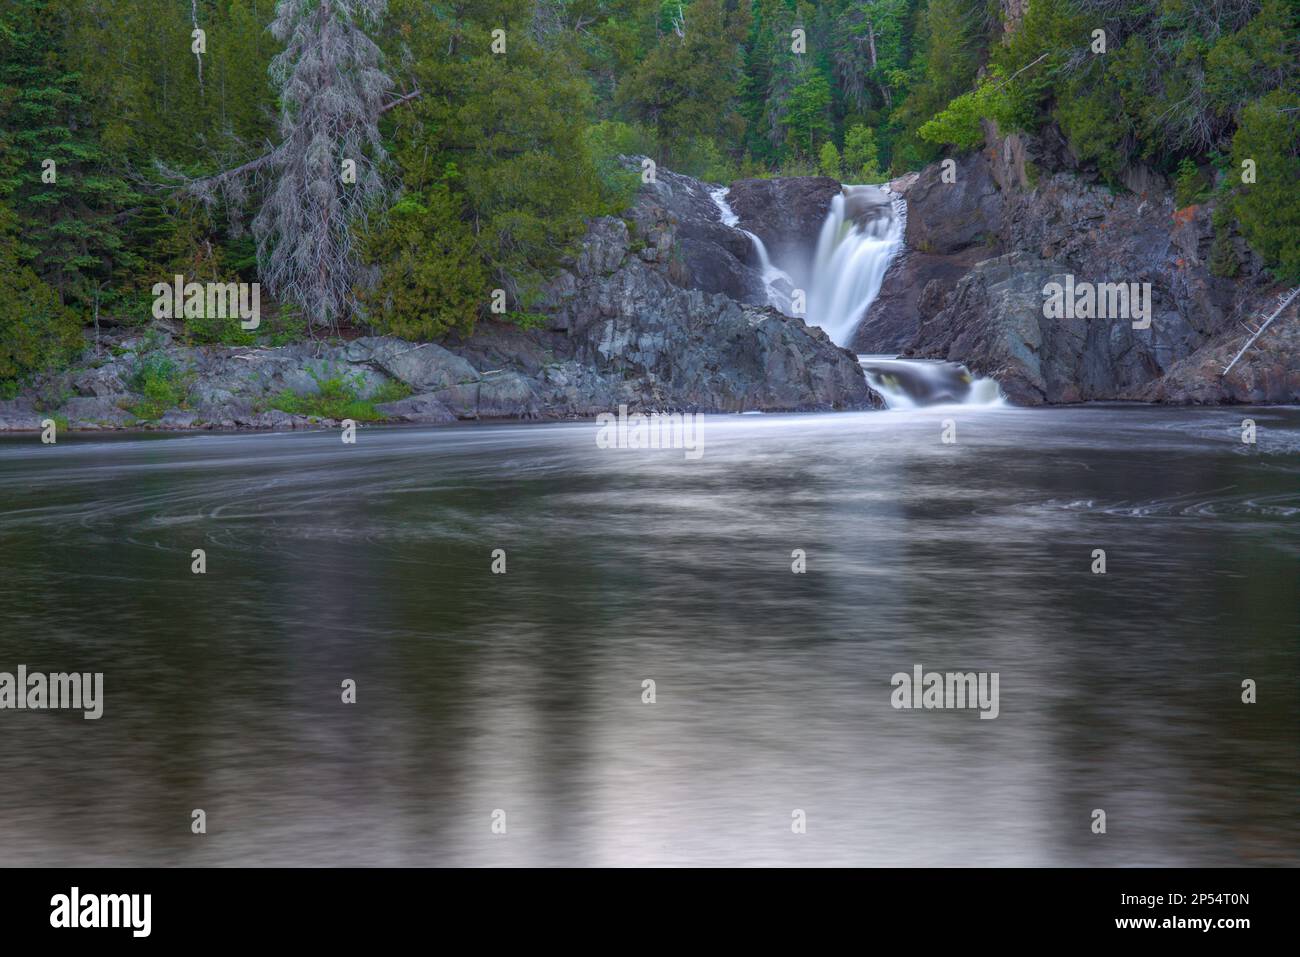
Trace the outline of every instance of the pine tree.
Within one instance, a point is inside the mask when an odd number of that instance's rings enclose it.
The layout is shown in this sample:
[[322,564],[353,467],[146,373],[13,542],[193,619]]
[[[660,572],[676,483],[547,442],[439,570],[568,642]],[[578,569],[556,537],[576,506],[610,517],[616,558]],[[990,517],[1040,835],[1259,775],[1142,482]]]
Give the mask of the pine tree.
[[112,213],[132,195],[121,176],[107,169],[80,86],[80,76],[66,66],[60,44],[61,33],[51,0],[4,0],[0,5],[0,197],[16,215],[19,240],[12,253],[20,263],[32,266],[65,302],[86,303],[95,287],[107,277],[123,243]]

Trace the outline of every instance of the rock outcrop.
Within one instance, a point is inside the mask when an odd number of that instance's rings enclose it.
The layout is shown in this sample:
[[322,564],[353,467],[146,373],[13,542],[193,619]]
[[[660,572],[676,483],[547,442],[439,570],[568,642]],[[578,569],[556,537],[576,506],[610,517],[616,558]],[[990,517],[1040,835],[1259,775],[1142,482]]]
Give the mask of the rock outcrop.
[[[1111,190],[1079,167],[1063,138],[1050,127],[1039,136],[1001,135],[989,125],[985,149],[956,161],[947,174],[939,163],[890,185],[908,202],[906,244],[854,337],[854,350],[950,359],[966,363],[974,372],[997,377],[1013,400],[1030,404],[1115,399],[1178,402],[1287,401],[1300,389],[1300,376],[1284,316],[1257,343],[1252,361],[1226,380],[1217,375],[1248,334],[1242,324],[1280,291],[1239,237],[1229,238],[1239,269],[1233,280],[1213,275],[1208,266],[1215,237],[1210,207],[1176,208],[1165,181],[1144,166],[1127,171],[1128,190]],[[1133,329],[1128,315],[1088,319],[1045,319],[1043,286],[1068,275],[1078,283],[1151,284],[1152,312],[1150,329]]]
[[[719,207],[710,192],[714,188],[696,179],[660,169],[653,183],[643,186],[628,217],[635,231],[635,240],[609,220],[594,222],[587,241],[619,261],[631,250],[640,261],[669,267],[664,272],[677,286],[723,295],[742,304],[763,305],[767,302],[759,261],[752,243],[742,231],[723,225]],[[577,266],[582,271],[588,264],[580,260]]]
[[764,243],[772,259],[796,273],[806,270],[834,197],[842,191],[841,183],[826,176],[742,180],[732,183],[726,194],[727,201],[743,227],[758,236]]

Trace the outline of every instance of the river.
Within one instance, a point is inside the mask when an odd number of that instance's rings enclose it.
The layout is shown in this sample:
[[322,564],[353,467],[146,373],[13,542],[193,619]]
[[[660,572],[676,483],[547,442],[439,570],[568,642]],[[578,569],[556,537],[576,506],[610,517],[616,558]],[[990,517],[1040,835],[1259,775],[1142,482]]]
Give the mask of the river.
[[[1042,409],[952,407],[858,414],[709,416],[698,461],[671,450],[598,449],[593,423],[363,429],[350,447],[336,433],[65,436],[45,447],[34,434],[0,436],[0,668],[104,673],[104,716],[93,722],[72,711],[0,711],[0,864],[464,864],[1227,865],[1300,863],[1300,593],[1300,410],[1100,406]],[[894,709],[891,676],[914,669],[999,673],[999,711]],[[1257,444],[1240,442],[1244,417],[1258,422]],[[1242,703],[1242,680],[1256,681],[1258,703]],[[205,810],[206,834],[191,834],[192,810]],[[192,550],[206,551],[206,574],[192,574]],[[356,704],[341,702],[344,680],[356,681]],[[1093,574],[1095,548],[1106,551],[1106,574]],[[493,549],[505,550],[505,574],[493,574]],[[1094,809],[1106,811],[1106,833],[1093,833]]]

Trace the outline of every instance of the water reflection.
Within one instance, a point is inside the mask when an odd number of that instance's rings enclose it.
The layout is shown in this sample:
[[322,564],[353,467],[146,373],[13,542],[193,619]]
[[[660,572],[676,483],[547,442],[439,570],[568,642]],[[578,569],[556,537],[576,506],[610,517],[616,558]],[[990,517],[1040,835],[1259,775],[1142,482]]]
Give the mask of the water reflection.
[[[700,462],[675,453],[596,449],[594,424],[363,431],[355,448],[331,434],[76,438],[45,448],[30,436],[0,440],[0,669],[105,671],[105,718],[93,723],[69,713],[0,711],[0,863],[505,864],[1236,864],[1300,862],[1294,807],[1300,727],[1297,688],[1300,412],[1255,409],[1261,444],[1240,445],[1240,411],[1097,407],[710,418]],[[1000,672],[1002,713],[893,711],[889,676],[918,662],[928,669]],[[1259,704],[1240,704],[1241,678],[1259,681]],[[190,835],[190,809],[207,811],[209,834]],[[190,575],[191,549],[206,548],[208,574]],[[957,418],[958,444],[939,442],[941,419]],[[1089,833],[1091,809],[1107,810],[1108,834]],[[507,550],[508,574],[490,574],[492,548]],[[1107,550],[1108,575],[1090,574],[1092,549]],[[339,703],[340,681],[357,680],[357,705]],[[507,812],[507,835],[490,833],[492,810]],[[808,834],[791,834],[793,809],[807,812]],[[791,574],[792,550],[805,550],[808,573]],[[643,679],[656,680],[657,703],[641,703]]]

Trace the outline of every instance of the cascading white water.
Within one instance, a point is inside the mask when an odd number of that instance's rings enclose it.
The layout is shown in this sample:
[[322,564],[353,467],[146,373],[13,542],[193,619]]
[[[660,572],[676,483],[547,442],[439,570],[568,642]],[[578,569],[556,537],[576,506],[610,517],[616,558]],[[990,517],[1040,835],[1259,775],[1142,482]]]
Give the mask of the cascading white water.
[[[881,288],[887,270],[902,247],[906,223],[906,201],[883,186],[844,186],[841,193],[833,198],[831,208],[822,226],[812,264],[810,289],[807,299],[807,321],[824,329],[837,345],[847,346]],[[868,383],[883,397],[889,409],[906,409],[953,403],[991,407],[1006,405],[996,380],[974,377],[965,366],[951,362],[900,359],[893,356],[859,356]],[[722,223],[747,234],[757,254],[769,304],[791,316],[795,284],[787,273],[772,262],[764,243],[757,235],[739,226],[739,218],[726,201],[727,186],[709,192],[719,210]]]
[[791,303],[790,294],[794,287],[794,283],[786,272],[773,264],[763,241],[755,234],[739,226],[739,219],[725,199],[728,187],[723,186],[709,192],[720,212],[722,224],[739,230],[749,237],[759,259],[762,279],[769,304],[787,315],[791,314]]
[[901,359],[891,356],[863,356],[858,357],[870,386],[883,397],[889,409],[906,409],[951,404],[972,406],[999,407],[1006,404],[997,382],[993,379],[976,377],[962,364],[938,360]]
[[[838,345],[847,346],[882,286],[888,268],[902,247],[906,221],[906,201],[885,187],[847,186],[835,197],[820,234],[814,259],[809,304],[809,321],[820,325]],[[951,403],[992,407],[1006,404],[996,380],[975,377],[960,363],[862,355],[859,359],[871,387],[881,395],[889,409],[906,409]]]
[[905,222],[905,202],[884,188],[873,186],[845,186],[840,194],[833,198],[831,208],[821,230],[813,261],[811,286],[808,298],[809,321],[822,327],[837,345],[847,346],[867,310],[878,294],[888,267],[902,246]]

